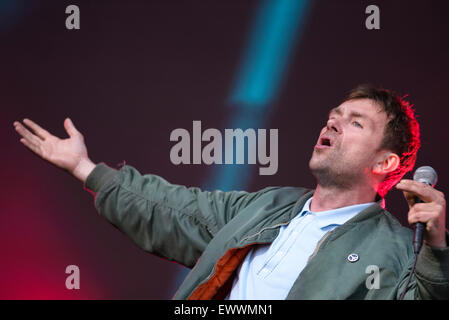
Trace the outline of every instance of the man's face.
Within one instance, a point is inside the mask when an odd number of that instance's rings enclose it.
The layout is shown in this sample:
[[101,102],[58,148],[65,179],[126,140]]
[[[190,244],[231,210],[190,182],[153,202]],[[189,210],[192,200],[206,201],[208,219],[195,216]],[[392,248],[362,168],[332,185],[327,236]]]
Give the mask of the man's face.
[[376,158],[384,134],[384,130],[387,123],[387,116],[380,106],[371,100],[367,99],[358,99],[345,102],[330,111],[327,125],[322,129],[309,163],[309,167],[321,185],[334,185],[342,187],[348,187],[359,181],[368,177],[375,163]]

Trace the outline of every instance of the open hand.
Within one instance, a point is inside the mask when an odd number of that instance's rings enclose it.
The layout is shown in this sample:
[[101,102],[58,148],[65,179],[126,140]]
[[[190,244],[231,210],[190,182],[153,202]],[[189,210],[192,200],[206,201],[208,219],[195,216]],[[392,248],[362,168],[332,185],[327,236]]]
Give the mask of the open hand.
[[24,119],[23,123],[30,128],[32,132],[19,122],[14,122],[15,129],[22,137],[20,140],[26,147],[43,159],[60,168],[67,171],[79,179],[84,182],[90,172],[95,166],[88,157],[87,148],[85,144],[83,135],[76,129],[72,121],[68,117],[64,122],[64,127],[70,138],[61,139],[51,134],[34,122],[28,119]]

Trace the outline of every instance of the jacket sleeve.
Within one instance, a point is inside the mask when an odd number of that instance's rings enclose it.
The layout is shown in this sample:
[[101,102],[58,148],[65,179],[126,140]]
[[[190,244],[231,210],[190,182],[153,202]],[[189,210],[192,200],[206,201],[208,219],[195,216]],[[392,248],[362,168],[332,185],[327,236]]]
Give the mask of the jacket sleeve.
[[258,192],[252,193],[241,191],[224,192],[220,191],[207,192],[194,187],[188,188],[183,186],[171,184],[162,178],[153,174],[142,175],[134,168],[130,166],[123,166],[119,171],[109,167],[103,163],[99,163],[87,178],[84,187],[95,195],[95,206],[99,213],[131,239],[138,246],[144,250],[180,263],[188,267],[192,267],[214,235],[243,208],[260,196],[268,188]]
[[[423,244],[421,251],[418,256],[414,276],[410,284],[409,289],[404,299],[449,299],[449,247],[443,248],[436,248]],[[446,238],[449,244],[449,235],[446,231]],[[404,287],[404,283],[399,291],[399,295]],[[408,271],[410,272],[412,266],[410,266]],[[408,278],[408,273],[406,275]]]

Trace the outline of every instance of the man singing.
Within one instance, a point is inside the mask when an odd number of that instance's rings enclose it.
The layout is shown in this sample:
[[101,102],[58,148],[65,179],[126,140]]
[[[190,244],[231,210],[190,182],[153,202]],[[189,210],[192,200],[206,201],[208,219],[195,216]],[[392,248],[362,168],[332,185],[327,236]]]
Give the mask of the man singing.
[[[409,104],[391,91],[370,86],[359,86],[351,91],[342,104],[332,109],[313,150],[309,166],[317,182],[315,190],[293,187],[270,187],[251,193],[240,191],[208,191],[171,184],[156,175],[142,175],[130,165],[117,170],[102,163],[95,164],[89,159],[83,136],[68,118],[64,123],[69,139],[59,139],[28,119],[22,121],[31,131],[19,122],[14,122],[15,129],[21,136],[21,142],[39,156],[81,180],[86,188],[95,194],[95,206],[100,213],[144,250],[193,268],[175,295],[174,299],[399,299],[449,299],[449,235],[445,229],[446,201],[443,193],[425,184],[411,180],[401,180],[406,173],[413,169],[420,144],[418,123]],[[408,220],[410,224],[425,223],[424,243],[416,261],[412,243],[413,230],[403,227],[384,207],[384,196],[393,186],[402,191],[409,205]],[[417,196],[423,203],[414,203]],[[369,280],[371,269],[375,277]]]

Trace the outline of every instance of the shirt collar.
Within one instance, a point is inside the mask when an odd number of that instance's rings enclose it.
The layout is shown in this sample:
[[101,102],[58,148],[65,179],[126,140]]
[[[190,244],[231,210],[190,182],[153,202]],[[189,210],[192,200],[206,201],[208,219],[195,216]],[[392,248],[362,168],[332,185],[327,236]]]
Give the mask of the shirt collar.
[[353,205],[326,211],[317,212],[313,212],[310,210],[310,206],[313,196],[306,201],[300,214],[300,216],[308,213],[313,214],[315,222],[320,228],[324,228],[331,225],[342,225],[360,212],[372,205],[376,203],[375,202]]

